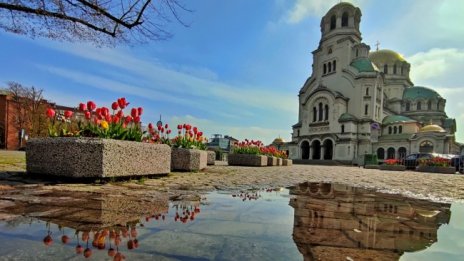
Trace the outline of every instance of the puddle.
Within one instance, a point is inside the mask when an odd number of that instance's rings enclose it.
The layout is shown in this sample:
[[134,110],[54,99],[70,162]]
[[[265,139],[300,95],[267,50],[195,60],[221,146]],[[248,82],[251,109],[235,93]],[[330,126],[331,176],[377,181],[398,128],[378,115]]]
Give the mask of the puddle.
[[336,184],[316,183],[304,183],[290,189],[276,188],[244,192],[214,192],[203,195],[200,199],[192,201],[169,201],[167,197],[123,194],[68,191],[29,191],[22,193],[4,191],[0,196],[0,230],[0,260],[83,260],[87,258],[93,260],[121,260],[122,256],[127,260],[398,260],[461,260],[462,238],[464,234],[464,205],[437,203],[390,194],[378,193],[365,189]]

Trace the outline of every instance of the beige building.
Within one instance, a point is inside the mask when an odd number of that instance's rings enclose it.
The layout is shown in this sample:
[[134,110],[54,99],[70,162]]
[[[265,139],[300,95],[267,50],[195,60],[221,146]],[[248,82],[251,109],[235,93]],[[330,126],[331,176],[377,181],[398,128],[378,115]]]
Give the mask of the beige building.
[[456,121],[446,116],[445,109],[446,100],[438,93],[430,88],[414,85],[409,77],[411,66],[399,53],[389,50],[380,50],[372,51],[369,45],[363,43],[360,30],[361,10],[349,3],[339,3],[330,9],[321,21],[321,30],[322,36],[317,49],[312,52],[313,56],[312,73],[299,91],[299,121],[293,126],[292,141],[287,143],[290,158],[308,160],[335,160],[347,163],[360,164],[364,154],[377,154],[380,160],[391,158],[403,158],[408,154],[420,152],[432,152],[448,154],[459,154],[463,146],[455,141]]

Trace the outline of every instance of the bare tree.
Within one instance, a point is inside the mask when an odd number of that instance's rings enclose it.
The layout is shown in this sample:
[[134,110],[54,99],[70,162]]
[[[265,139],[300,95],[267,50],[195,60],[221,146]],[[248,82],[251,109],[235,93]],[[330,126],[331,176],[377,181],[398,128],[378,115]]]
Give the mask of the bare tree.
[[99,45],[112,45],[120,43],[145,43],[149,41],[162,40],[172,37],[171,33],[166,28],[168,23],[174,19],[183,25],[189,26],[179,18],[178,11],[189,11],[176,0],[0,0],[0,27],[6,31],[15,33],[28,35],[32,37],[41,36],[55,39],[71,41],[79,40],[93,43]]

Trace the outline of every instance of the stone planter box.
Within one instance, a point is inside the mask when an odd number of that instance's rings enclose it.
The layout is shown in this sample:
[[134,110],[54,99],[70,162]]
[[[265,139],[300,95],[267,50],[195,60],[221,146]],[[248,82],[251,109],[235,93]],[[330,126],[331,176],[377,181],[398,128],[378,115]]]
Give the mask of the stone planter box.
[[216,153],[213,151],[207,151],[207,165],[215,165],[215,163]]
[[290,159],[282,159],[282,165],[285,166],[292,166],[293,164],[292,160]]
[[277,157],[268,156],[267,159],[267,166],[278,166],[277,163],[278,165],[278,161]]
[[171,169],[179,171],[196,171],[201,170],[207,167],[207,158],[208,156],[206,151],[202,150],[193,149],[177,148],[172,148],[171,161]]
[[283,164],[283,159],[281,158],[277,158],[277,166],[282,166]]
[[380,165],[379,168],[380,170],[397,171],[402,171],[406,170],[406,166],[402,165]]
[[455,174],[456,170],[455,167],[449,167],[431,166],[418,166],[416,170],[420,172],[440,173],[443,174]]
[[242,154],[229,154],[228,157],[228,164],[232,166],[267,166],[268,160],[267,161],[267,156],[258,155]]
[[152,144],[139,142],[94,138],[64,138],[44,138],[28,140],[26,148],[26,168],[28,173],[35,174],[50,175],[74,178],[97,178],[120,177],[127,177],[143,175],[166,174],[170,172],[170,168],[171,150],[169,146],[160,144]]

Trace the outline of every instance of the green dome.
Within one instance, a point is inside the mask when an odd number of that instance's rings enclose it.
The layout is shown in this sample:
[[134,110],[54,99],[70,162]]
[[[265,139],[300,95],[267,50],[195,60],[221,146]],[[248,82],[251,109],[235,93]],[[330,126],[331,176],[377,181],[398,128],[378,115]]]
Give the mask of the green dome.
[[386,125],[394,123],[399,123],[412,122],[416,122],[416,121],[408,117],[400,115],[392,115],[385,117],[382,122],[383,125]]
[[392,64],[399,62],[406,62],[406,61],[403,56],[396,52],[391,50],[385,49],[381,50],[375,51],[374,52],[370,52],[369,57],[369,59],[377,65]]
[[407,99],[411,100],[422,99],[435,99],[442,98],[437,92],[431,89],[425,87],[417,86],[413,86],[415,87],[410,87],[405,89],[403,93],[403,100]]
[[339,117],[338,121],[341,122],[353,121],[357,121],[357,118],[353,115],[349,113],[344,113]]
[[351,63],[351,67],[352,66],[358,70],[360,72],[373,72],[378,71],[377,67],[367,58],[360,58],[355,60]]

